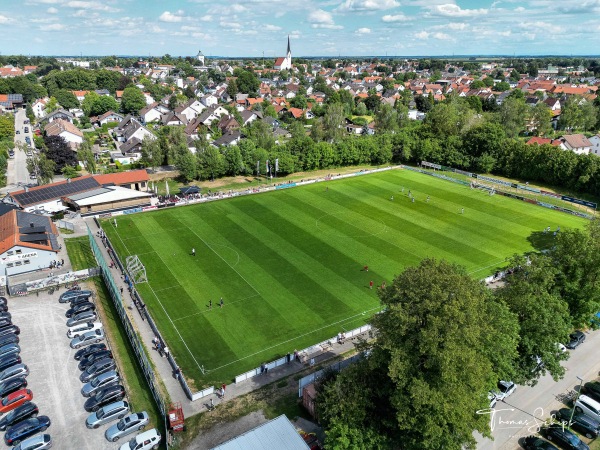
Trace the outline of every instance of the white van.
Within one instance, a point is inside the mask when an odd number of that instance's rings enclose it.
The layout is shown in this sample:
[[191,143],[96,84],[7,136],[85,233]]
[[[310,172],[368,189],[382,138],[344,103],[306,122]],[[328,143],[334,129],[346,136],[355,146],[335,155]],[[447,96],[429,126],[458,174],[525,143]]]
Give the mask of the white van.
[[580,395],[575,404],[575,410],[580,413],[582,413],[591,418],[597,421],[600,421],[600,403],[593,399],[585,395]]
[[119,450],[141,450],[158,449],[161,438],[161,434],[155,429],[152,429],[139,434],[129,441],[121,446]]

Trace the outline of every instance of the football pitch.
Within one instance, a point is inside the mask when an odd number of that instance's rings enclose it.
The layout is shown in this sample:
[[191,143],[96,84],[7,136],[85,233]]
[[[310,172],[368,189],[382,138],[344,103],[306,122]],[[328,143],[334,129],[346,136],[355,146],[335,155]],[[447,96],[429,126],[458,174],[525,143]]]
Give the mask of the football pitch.
[[[388,283],[407,266],[417,265],[425,256],[445,259],[463,265],[474,278],[481,279],[502,267],[507,257],[534,249],[532,241],[550,245],[553,234],[541,235],[545,227],[565,229],[584,226],[584,219],[467,187],[406,170],[390,170],[383,172],[271,192],[140,214],[117,216],[117,228],[112,219],[103,221],[103,227],[123,262],[128,255],[137,255],[146,267],[148,282],[136,286],[186,377],[193,379],[197,388],[230,381],[237,375],[295,350],[299,350],[364,324],[381,308],[376,289],[384,281]],[[413,203],[407,195],[410,190],[416,199]]]

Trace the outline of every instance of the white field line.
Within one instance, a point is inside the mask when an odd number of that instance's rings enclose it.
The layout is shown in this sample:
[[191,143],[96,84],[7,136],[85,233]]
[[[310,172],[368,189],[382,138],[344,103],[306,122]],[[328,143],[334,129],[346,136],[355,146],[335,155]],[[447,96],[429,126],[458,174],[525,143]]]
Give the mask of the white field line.
[[380,310],[381,308],[379,305],[378,307],[370,309],[358,314],[349,317],[336,322],[333,322],[329,324],[302,334],[290,339],[286,340],[265,348],[261,350],[245,356],[213,369],[207,370],[207,372],[213,372],[220,369],[236,363],[243,360],[254,356],[263,352],[279,346],[290,342],[302,337],[309,335],[313,333],[329,327],[335,325],[348,321],[357,317],[376,310]]
[[492,264],[473,270],[467,273],[470,274],[468,275],[473,274],[479,272],[486,269],[497,265],[508,260],[507,259],[506,257],[505,259],[497,260]]
[[125,239],[121,238],[122,242],[124,240],[129,240],[136,239],[140,237],[143,237],[156,235],[168,233],[171,233],[179,230],[188,229],[190,229],[186,227],[179,227],[181,228],[177,228],[170,230],[166,231],[168,230],[152,233],[146,233],[142,235],[138,236],[134,236],[126,238]]
[[[196,359],[194,355],[189,348],[186,342],[183,338],[181,334],[168,313],[165,308],[160,299],[154,290],[149,281],[147,284],[148,286],[159,303],[165,314],[171,323],[171,324],[186,348],[192,358],[201,372],[204,373],[203,369]],[[159,253],[156,253],[162,262],[167,268],[171,273],[175,279],[177,279],[169,267],[162,258]],[[125,243],[121,239],[117,229],[115,226],[115,231],[117,235],[121,240],[127,252],[131,254]]]

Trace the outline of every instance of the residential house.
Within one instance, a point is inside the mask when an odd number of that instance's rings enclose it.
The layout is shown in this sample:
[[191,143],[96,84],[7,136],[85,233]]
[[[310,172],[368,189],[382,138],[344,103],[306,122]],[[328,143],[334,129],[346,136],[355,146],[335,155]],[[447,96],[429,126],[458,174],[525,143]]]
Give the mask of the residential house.
[[176,113],[184,115],[187,119],[188,122],[196,117],[206,108],[199,100],[195,99],[190,99],[189,101],[175,109]]
[[73,123],[75,116],[71,113],[70,112],[63,109],[59,109],[57,110],[52,112],[46,115],[43,120],[46,122],[50,123],[54,121],[55,120],[60,120],[67,121]]
[[239,130],[233,130],[233,129],[225,133],[219,138],[212,142],[211,144],[216,147],[237,145],[240,141],[242,136]]
[[600,134],[597,134],[587,139],[589,140],[591,144],[591,148],[590,153],[595,155],[600,156]]
[[84,100],[85,96],[91,91],[83,90],[74,90],[76,91],[71,91],[80,103]]
[[0,94],[0,109],[12,111],[22,106],[24,101],[22,95],[23,94]]
[[240,112],[240,117],[241,115],[242,121],[241,126],[246,126],[256,120],[262,117],[262,113],[254,111],[249,110],[245,110]]
[[535,145],[533,144],[542,145],[550,145],[554,146],[559,147],[564,150],[566,150],[566,147],[560,139],[552,139],[535,136],[531,138],[525,143],[528,145]]
[[216,95],[212,94],[207,94],[200,98],[200,101],[204,106],[209,107],[213,106],[218,104],[218,99]]
[[160,121],[162,125],[169,126],[179,126],[188,124],[188,119],[184,114],[171,111],[162,115]]
[[144,141],[144,138],[155,140],[156,136],[146,128],[136,119],[129,115],[119,123],[119,125],[113,130],[118,142],[127,142],[136,137],[140,141]]
[[155,102],[141,109],[139,114],[143,122],[146,124],[153,122],[157,122],[161,120],[161,116],[165,113],[160,111],[158,107],[158,103]]
[[566,150],[570,150],[578,154],[589,154],[592,149],[592,143],[582,134],[574,134],[572,135],[565,135],[559,138],[566,148]]
[[0,275],[7,276],[49,268],[52,261],[56,260],[60,246],[58,242],[58,231],[54,223],[47,217],[18,210],[12,209],[0,216]]
[[101,126],[110,123],[121,122],[124,118],[123,114],[116,113],[112,111],[109,111],[99,116],[89,120],[94,124]]
[[49,123],[44,127],[45,134],[48,136],[60,136],[73,147],[79,146],[83,141],[83,133],[73,124],[65,120],[60,119],[56,119]]
[[42,98],[34,101],[32,105],[32,109],[35,117],[39,119],[44,117],[46,114],[45,110],[46,106],[47,103],[49,99],[47,98]]

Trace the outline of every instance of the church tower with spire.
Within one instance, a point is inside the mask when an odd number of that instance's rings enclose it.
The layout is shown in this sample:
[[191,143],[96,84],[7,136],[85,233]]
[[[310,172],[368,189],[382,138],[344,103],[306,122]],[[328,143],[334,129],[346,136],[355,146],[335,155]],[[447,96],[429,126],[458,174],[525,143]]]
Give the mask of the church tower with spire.
[[292,56],[291,51],[290,38],[288,34],[287,53],[285,57],[280,57],[275,60],[274,67],[275,70],[290,70],[292,67]]

